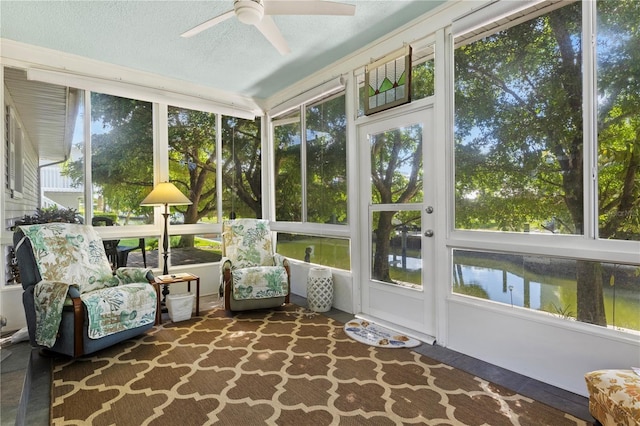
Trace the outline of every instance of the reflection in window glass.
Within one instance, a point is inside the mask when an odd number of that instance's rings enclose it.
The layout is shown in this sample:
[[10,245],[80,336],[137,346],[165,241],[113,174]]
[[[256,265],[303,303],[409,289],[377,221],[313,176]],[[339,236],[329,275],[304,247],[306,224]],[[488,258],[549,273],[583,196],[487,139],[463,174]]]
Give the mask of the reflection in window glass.
[[223,218],[262,218],[261,145],[261,126],[259,117],[255,121],[225,116],[222,119],[222,154],[223,162],[222,166]]
[[192,205],[172,207],[171,221],[176,224],[213,223],[217,222],[216,171],[216,115],[212,113],[179,108],[169,106],[168,113],[169,173],[171,182],[192,201]]
[[372,260],[371,279],[384,282],[408,286],[422,286],[421,225],[421,218],[419,209],[411,211],[376,211],[372,213],[372,223],[374,227],[371,234]]
[[536,18],[490,35],[455,49],[455,227],[461,229],[478,229],[496,231],[583,234],[583,128],[581,52],[581,2],[576,2]]
[[278,233],[276,252],[288,258],[338,269],[350,270],[350,247],[348,239],[312,236],[299,234],[294,234]]
[[152,104],[148,102],[97,93],[91,93],[91,100],[91,162],[93,193],[93,216],[107,216],[113,218],[116,225],[136,225],[153,222],[153,207],[141,207],[140,203],[153,187],[153,141]]
[[301,168],[301,135],[300,110],[296,109],[294,113],[278,119],[274,124],[275,163],[275,188],[276,220],[283,221],[298,222],[302,221],[302,209]]
[[640,102],[640,82],[637,67],[637,50],[640,43],[640,34],[637,30],[637,25],[640,20],[640,2],[633,0],[624,1],[597,1],[598,26],[597,31],[598,118],[598,179],[599,237],[604,238],[640,241],[640,119],[638,115],[638,106]]
[[346,136],[345,96],[342,94],[306,107],[307,194],[307,221],[317,223],[347,224]]
[[[559,317],[620,329],[640,331],[640,266],[574,260],[549,257],[459,250],[453,250],[453,292],[506,304],[550,313]],[[602,314],[593,312],[590,307],[592,300],[583,300],[590,295],[580,295],[580,280],[586,275],[590,275],[592,280],[606,283],[601,289],[603,296]]]

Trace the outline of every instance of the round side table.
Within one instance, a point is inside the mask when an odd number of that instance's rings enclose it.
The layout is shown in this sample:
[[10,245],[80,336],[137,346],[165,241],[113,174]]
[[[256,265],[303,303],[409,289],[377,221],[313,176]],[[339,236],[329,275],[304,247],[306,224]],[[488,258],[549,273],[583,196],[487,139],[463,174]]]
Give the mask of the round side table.
[[308,277],[307,288],[307,298],[308,308],[316,312],[326,312],[330,310],[333,302],[333,281],[331,272],[328,268],[315,267],[310,269]]

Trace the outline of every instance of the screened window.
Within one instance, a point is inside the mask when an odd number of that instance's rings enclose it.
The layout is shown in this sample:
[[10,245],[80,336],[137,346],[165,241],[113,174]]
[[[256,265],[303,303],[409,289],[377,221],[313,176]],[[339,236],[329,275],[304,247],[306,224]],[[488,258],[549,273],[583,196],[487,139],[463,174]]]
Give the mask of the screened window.
[[213,223],[217,221],[216,172],[216,115],[212,113],[169,106],[168,110],[169,178],[194,204],[186,206],[171,206],[172,220],[176,223],[190,224],[201,223]]
[[[514,25],[456,40],[455,61],[455,228],[461,230],[493,231],[492,240],[498,244],[506,243],[499,232],[521,233],[521,237],[509,241],[520,241],[524,252],[530,234],[575,234],[582,236],[567,241],[588,241],[589,248],[595,237],[623,240],[638,240],[640,232],[639,206],[640,168],[638,105],[640,90],[636,69],[640,4],[634,1],[597,2],[596,56],[597,80],[588,83],[597,87],[597,135],[589,131],[591,118],[584,119],[583,70],[595,66],[582,49],[582,40],[590,29],[581,28],[583,10],[594,6],[591,2],[544,3],[521,15]],[[592,324],[628,330],[638,330],[637,315],[640,290],[639,266],[599,261],[507,253],[511,247],[503,252],[453,250],[453,292],[535,310]],[[584,210],[596,212],[595,218],[585,217]]]
[[308,105],[304,105],[289,114],[274,121],[275,165],[275,183],[276,218],[280,221],[294,221],[327,224],[347,224],[346,132],[345,94],[337,94]]
[[307,189],[307,221],[316,223],[347,224],[346,136],[346,124],[345,101],[344,95],[339,95],[334,97],[306,107],[306,145],[307,159],[306,163]]
[[40,168],[40,184],[44,196],[49,202],[53,202],[60,206],[75,209],[83,217],[87,217],[84,200],[85,177],[83,168],[85,152],[84,91],[74,91],[72,88],[71,93],[76,93],[77,104],[72,111],[75,116],[70,156],[68,160],[62,163],[55,163]]
[[[453,250],[453,292],[493,301],[515,307],[522,307],[545,312],[561,318],[605,325],[620,329],[640,331],[640,307],[638,266],[584,261],[543,256],[536,256],[479,251]],[[593,282],[598,281],[608,283],[603,288],[602,313],[584,308],[580,295],[580,286],[585,285],[585,280]]]
[[298,222],[302,221],[302,190],[301,157],[302,153],[301,144],[302,140],[301,133],[300,110],[296,109],[291,113],[279,119],[274,125],[274,139],[276,144],[274,160],[276,173],[275,179],[276,219],[280,221]]
[[222,118],[222,205],[222,214],[224,218],[262,218],[262,186],[261,171],[262,152],[261,143],[261,126],[259,118],[255,121],[226,116]]
[[[153,159],[153,136],[152,103],[143,101],[97,93],[91,93],[91,167],[93,190],[93,217],[110,217],[116,225],[137,225],[153,222],[153,207],[141,207],[140,203],[153,187],[154,180]],[[74,173],[82,174],[82,163],[78,161],[73,164]]]
[[598,228],[600,238],[640,241],[640,117],[638,113],[640,109],[640,84],[638,64],[640,60],[637,51],[640,44],[640,34],[637,26],[640,21],[640,3],[636,1],[598,1],[597,6],[597,23],[598,126],[598,207],[599,215]]
[[493,34],[455,49],[455,228],[500,231],[573,234],[583,233],[583,152],[581,42],[581,4],[578,2]]
[[350,270],[350,243],[348,239],[297,234],[291,234],[278,232],[277,237],[277,252],[285,257],[309,263],[321,265],[339,269]]

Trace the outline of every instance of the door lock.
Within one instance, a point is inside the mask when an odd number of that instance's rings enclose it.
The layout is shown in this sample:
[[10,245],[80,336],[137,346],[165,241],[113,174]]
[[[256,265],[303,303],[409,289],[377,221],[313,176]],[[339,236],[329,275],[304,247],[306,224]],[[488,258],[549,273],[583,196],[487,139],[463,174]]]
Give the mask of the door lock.
[[434,210],[432,206],[429,206],[425,209],[426,213],[430,214],[433,213]]

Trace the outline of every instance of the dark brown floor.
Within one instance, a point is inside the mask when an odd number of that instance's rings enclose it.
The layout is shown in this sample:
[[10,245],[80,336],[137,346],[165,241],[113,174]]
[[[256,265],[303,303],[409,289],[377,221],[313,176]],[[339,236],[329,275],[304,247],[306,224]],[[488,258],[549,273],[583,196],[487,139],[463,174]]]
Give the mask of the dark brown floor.
[[[0,422],[2,426],[15,425],[49,425],[50,387],[50,359],[41,357],[38,350],[32,350],[27,342],[3,346],[2,353],[11,352],[0,364],[1,373],[0,378]],[[423,344],[414,350],[424,355],[492,382],[506,387],[523,395],[547,404],[589,422],[595,422],[588,410],[588,399],[584,397],[552,386],[436,345]],[[324,314],[344,323],[353,319],[353,315],[334,309]],[[291,302],[301,306],[307,306],[306,299],[292,294]],[[201,299],[201,309],[207,309],[207,305],[214,305],[217,301],[208,301],[206,297]]]

